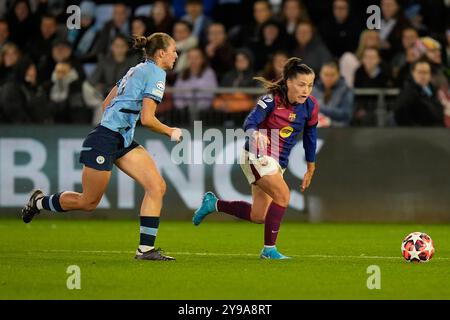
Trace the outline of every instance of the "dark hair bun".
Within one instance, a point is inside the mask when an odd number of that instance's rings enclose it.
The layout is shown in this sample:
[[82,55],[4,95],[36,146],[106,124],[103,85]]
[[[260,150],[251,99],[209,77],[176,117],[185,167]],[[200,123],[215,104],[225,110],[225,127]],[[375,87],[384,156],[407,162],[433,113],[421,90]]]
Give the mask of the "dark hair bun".
[[147,43],[147,38],[143,36],[137,36],[135,37],[134,38],[134,47],[137,49],[144,49],[146,47]]

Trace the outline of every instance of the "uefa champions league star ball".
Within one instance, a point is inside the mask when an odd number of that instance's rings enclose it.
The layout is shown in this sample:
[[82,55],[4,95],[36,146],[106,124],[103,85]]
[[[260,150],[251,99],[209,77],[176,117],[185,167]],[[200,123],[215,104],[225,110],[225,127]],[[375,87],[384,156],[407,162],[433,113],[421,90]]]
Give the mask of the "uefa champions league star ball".
[[409,262],[417,262],[415,263],[425,262],[429,261],[433,256],[435,250],[433,241],[430,236],[425,233],[421,232],[413,232],[406,236],[402,242],[401,249],[403,257]]

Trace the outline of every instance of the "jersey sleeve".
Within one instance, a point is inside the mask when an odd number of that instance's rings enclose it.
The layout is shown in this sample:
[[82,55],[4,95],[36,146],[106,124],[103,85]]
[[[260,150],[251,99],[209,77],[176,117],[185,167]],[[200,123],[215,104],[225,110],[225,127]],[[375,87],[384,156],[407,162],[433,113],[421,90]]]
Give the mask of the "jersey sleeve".
[[307,122],[307,126],[311,127],[312,126],[317,126],[318,122],[319,112],[319,105],[317,100],[312,96],[310,96],[312,103],[313,101],[313,106],[310,117],[309,118]]
[[246,132],[250,130],[257,130],[259,124],[263,122],[269,113],[270,114],[273,110],[275,105],[274,98],[270,95],[266,95],[259,99],[254,109],[250,113],[247,117],[244,123],[244,129]]
[[311,96],[311,99],[313,103],[313,107],[309,118],[304,128],[303,137],[303,145],[305,152],[305,158],[307,162],[315,162],[317,142],[317,126],[318,122],[319,106],[317,100]]
[[156,69],[154,69],[146,75],[144,91],[143,96],[155,100],[157,103],[161,103],[164,93],[166,76],[164,72],[160,72]]

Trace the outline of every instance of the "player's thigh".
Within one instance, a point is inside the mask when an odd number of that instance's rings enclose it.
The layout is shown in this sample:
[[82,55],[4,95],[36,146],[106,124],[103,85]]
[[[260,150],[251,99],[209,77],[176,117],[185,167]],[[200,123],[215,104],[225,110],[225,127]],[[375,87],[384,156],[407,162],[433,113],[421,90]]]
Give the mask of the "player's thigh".
[[251,215],[252,221],[259,223],[263,223],[265,221],[265,217],[267,213],[268,208],[272,202],[272,198],[257,185],[252,185],[252,206]]
[[154,194],[158,193],[164,194],[166,187],[164,180],[160,174],[154,161],[148,153],[142,146],[138,146],[127,153],[115,161],[115,163],[119,169],[135,180],[143,187],[146,192],[154,193]]
[[290,193],[289,188],[286,183],[281,174],[277,173],[272,175],[266,175],[257,180],[255,183],[260,188],[273,199],[274,202],[278,204],[283,206],[287,206],[289,202],[290,197]]
[[83,189],[82,196],[85,201],[91,203],[99,203],[108,185],[111,175],[111,171],[98,170],[85,166],[84,165],[82,173],[82,185]]

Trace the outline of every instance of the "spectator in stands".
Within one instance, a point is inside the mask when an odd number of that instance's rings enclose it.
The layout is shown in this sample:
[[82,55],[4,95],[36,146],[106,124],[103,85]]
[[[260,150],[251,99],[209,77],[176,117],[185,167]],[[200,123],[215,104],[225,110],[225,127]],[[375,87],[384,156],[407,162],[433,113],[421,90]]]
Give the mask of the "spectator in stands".
[[192,34],[199,39],[200,44],[203,46],[207,39],[207,31],[208,27],[212,22],[212,20],[204,14],[203,1],[201,0],[186,0],[185,11],[186,9],[186,15],[182,16],[182,20],[189,22],[192,26]]
[[89,82],[100,92],[101,92],[105,98],[117,81],[123,77],[129,69],[138,63],[138,59],[133,55],[129,55],[129,48],[127,38],[122,35],[117,35],[112,43],[110,53],[99,61],[95,70],[89,79]]
[[287,52],[283,51],[277,51],[271,56],[266,64],[262,73],[261,76],[271,81],[275,81],[281,78],[284,66],[289,58],[289,56]]
[[119,34],[130,35],[129,14],[129,9],[125,4],[121,3],[116,3],[114,7],[112,20],[106,23],[102,29],[99,33],[97,41],[96,41],[94,50],[96,54],[100,54],[107,55],[109,51],[110,46],[114,38]]
[[396,123],[400,126],[444,126],[444,110],[436,95],[436,89],[431,83],[431,65],[426,59],[419,59],[412,64],[411,71],[412,79],[410,79],[398,96],[394,114]]
[[57,63],[65,61],[70,61],[71,66],[76,69],[77,72],[80,79],[84,80],[86,76],[84,72],[83,66],[77,58],[73,56],[73,50],[70,42],[64,39],[61,38],[54,40],[51,51],[51,56],[44,61],[37,65],[38,69],[38,73],[41,81],[46,82],[50,81],[53,71]]
[[9,40],[10,32],[8,23],[6,20],[0,19],[0,51],[1,51],[3,47]]
[[355,76],[355,82],[354,84],[355,88],[385,88],[390,86],[390,73],[386,64],[383,63],[378,50],[374,48],[366,48],[363,52],[361,60],[362,64],[357,70]]
[[351,13],[349,0],[334,0],[332,4],[332,17],[323,20],[320,26],[320,33],[324,42],[327,46],[331,54],[336,58],[340,58],[344,52],[352,52],[356,50],[358,43],[358,36],[363,29]]
[[420,43],[423,48],[425,55],[429,62],[431,66],[432,74],[431,82],[435,87],[439,89],[444,88],[448,89],[448,80],[445,74],[445,67],[442,62],[441,48],[441,44],[433,38],[429,37],[420,38]]
[[11,5],[10,10],[7,16],[7,20],[9,24],[10,33],[10,41],[11,41],[18,45],[20,49],[24,49],[27,41],[35,35],[38,24],[36,17],[32,14],[30,6],[28,0],[17,0]]
[[[217,88],[217,83],[216,76],[212,68],[209,67],[205,54],[200,48],[193,48],[188,51],[187,60],[188,68],[179,74],[174,86],[175,89],[213,89]],[[174,92],[174,104],[177,109],[191,108],[195,107],[199,110],[204,110],[210,108],[215,94],[211,92],[205,92],[197,93],[194,98],[193,92],[187,91],[183,91],[181,92]]]
[[381,53],[382,57],[388,61],[390,61],[396,52],[401,51],[401,31],[410,24],[406,20],[400,7],[397,0],[381,0],[381,11],[382,15],[381,24],[380,34],[381,44]]
[[329,51],[320,38],[316,33],[313,26],[311,22],[305,21],[299,23],[297,27],[295,35],[296,39],[296,47],[291,54],[302,59],[304,63],[311,67],[316,73],[319,73],[321,67],[325,62],[330,61],[332,57]]
[[327,62],[322,67],[320,71],[320,77],[315,84],[313,89],[312,94],[318,101],[320,106],[319,122],[319,126],[323,127],[327,127],[331,126],[335,127],[348,126],[352,117],[354,97],[353,91],[347,85],[344,79],[340,75],[338,64],[335,62]]
[[352,88],[354,87],[354,78],[356,71],[361,65],[362,54],[366,48],[372,48],[381,49],[381,42],[378,30],[366,30],[361,33],[358,47],[355,53],[351,52],[347,52],[343,54],[339,60],[339,66],[341,74],[344,78],[348,86]]
[[308,21],[309,17],[306,8],[301,0],[286,0],[282,2],[281,13],[281,21],[284,27],[286,34],[290,35],[293,41],[295,41],[295,32],[297,24],[301,21]]
[[74,29],[68,30],[67,38],[71,45],[73,49],[74,55],[81,63],[92,63],[97,61],[96,51],[94,53],[94,45],[97,39],[97,33],[98,31],[95,25],[95,18],[94,14],[96,9],[95,3],[91,1],[83,1],[80,5],[81,14],[80,19],[80,29]]
[[22,59],[17,66],[16,78],[5,83],[0,90],[0,98],[1,114],[2,122],[13,123],[39,123],[48,122],[50,115],[49,115],[47,95],[42,84],[38,83],[37,70],[36,65],[29,59]]
[[231,42],[234,47],[247,47],[253,43],[256,43],[259,39],[261,26],[267,21],[271,19],[273,16],[272,6],[268,0],[255,0],[253,7],[253,21],[245,24],[240,24],[230,29],[229,34],[229,38]]
[[407,49],[405,58],[406,60],[402,67],[399,69],[398,73],[394,79],[394,86],[398,88],[403,88],[407,81],[411,76],[411,67],[412,63],[419,59],[421,56],[420,54],[414,46],[413,48],[409,48]]
[[231,30],[232,28],[242,24],[244,21],[248,21],[252,17],[253,3],[252,1],[244,0],[220,0],[215,3],[213,10],[212,15],[214,21],[218,21],[224,24],[227,30]]
[[252,87],[257,87],[257,83],[253,78],[255,75],[253,68],[253,55],[251,51],[245,48],[237,49],[234,62],[234,68],[225,74],[219,85],[223,87],[232,87],[236,89],[236,92],[222,94],[216,97],[213,102],[213,105],[215,109],[228,112],[235,112],[248,111],[254,107],[255,102],[252,96],[245,93],[239,92],[239,88]]
[[150,34],[148,30],[148,19],[144,16],[137,16],[132,19],[131,26],[131,35],[136,36],[149,36]]
[[27,48],[25,52],[39,65],[45,62],[49,57],[51,55],[52,45],[55,40],[58,36],[57,31],[57,22],[56,17],[49,15],[45,15],[41,17],[40,26],[40,32],[37,36],[29,38],[30,39],[26,46]]
[[208,41],[205,48],[205,51],[211,66],[217,75],[219,82],[226,71],[231,69],[233,65],[233,60],[234,50],[230,43],[228,42],[225,28],[223,24],[215,22],[209,25],[208,30]]
[[16,77],[16,71],[17,73],[16,67],[22,56],[21,52],[17,45],[13,43],[6,43],[3,47],[0,53],[0,85],[2,85],[8,81],[13,81]]
[[150,14],[149,29],[149,33],[160,32],[170,34],[173,32],[173,28],[175,21],[175,19],[172,14],[168,1],[158,0],[153,3]]
[[177,21],[174,25],[173,35],[173,39],[176,41],[176,45],[178,54],[178,58],[176,64],[174,68],[174,72],[177,73],[184,71],[188,67],[187,60],[187,53],[189,50],[198,46],[198,38],[192,34],[192,28],[191,24],[185,21]]
[[72,67],[71,63],[67,61],[68,62],[58,62],[52,74],[51,83],[49,93],[49,104],[53,117],[54,123],[91,123],[93,112],[86,104],[83,95],[83,82],[79,77],[77,71]]
[[260,31],[260,40],[250,45],[250,47],[255,57],[255,69],[260,70],[263,68],[269,57],[277,51],[282,50],[288,51],[294,48],[293,47],[289,47],[287,43],[286,35],[283,28],[281,24],[276,21],[271,19],[262,24]]
[[419,38],[418,32],[413,27],[408,27],[402,30],[402,50],[394,55],[393,59],[392,59],[391,63],[393,70],[393,77],[396,78],[399,74],[400,69],[407,63],[407,53],[408,49],[413,48]]

